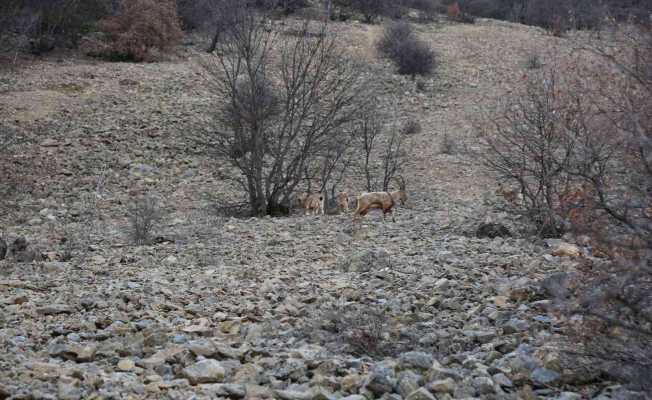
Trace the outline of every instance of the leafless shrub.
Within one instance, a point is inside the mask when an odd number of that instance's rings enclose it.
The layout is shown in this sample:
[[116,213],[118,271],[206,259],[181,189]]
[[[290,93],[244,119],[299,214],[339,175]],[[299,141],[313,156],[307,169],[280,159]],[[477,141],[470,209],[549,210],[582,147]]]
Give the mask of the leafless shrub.
[[406,75],[411,75],[413,79],[418,75],[427,75],[433,72],[436,66],[435,54],[427,42],[420,40],[412,30],[409,24],[405,22],[399,22],[387,26],[384,30],[383,34],[377,44],[378,51],[397,65],[399,74]]
[[208,81],[226,102],[219,106],[215,135],[210,138],[218,155],[225,157],[242,174],[236,179],[248,196],[251,213],[255,215],[286,214],[295,188],[304,180],[305,171],[315,165],[319,165],[325,155],[339,142],[346,141],[347,129],[357,104],[363,98],[360,94],[360,74],[342,55],[336,44],[336,38],[322,26],[323,35],[308,35],[311,30],[308,22],[302,27],[305,34],[283,41],[278,58],[271,56],[272,48],[277,45],[277,32],[265,26],[263,16],[252,12],[243,12],[228,33],[228,37],[217,45],[221,56],[212,56],[203,64]]
[[357,305],[350,305],[345,308],[336,307],[326,311],[320,316],[320,323],[323,329],[338,335],[348,346],[348,350],[353,354],[360,356],[367,356],[376,357],[391,354],[392,344],[388,339],[390,339],[389,330],[389,322],[383,310],[376,307]]
[[540,56],[536,53],[531,53],[527,58],[525,66],[527,67],[525,68],[529,70],[533,70],[540,69],[543,65]]
[[147,195],[139,199],[137,199],[128,207],[127,215],[129,220],[130,228],[129,234],[132,242],[137,245],[151,244],[152,239],[151,235],[153,230],[163,217],[163,213],[157,198],[151,195]]

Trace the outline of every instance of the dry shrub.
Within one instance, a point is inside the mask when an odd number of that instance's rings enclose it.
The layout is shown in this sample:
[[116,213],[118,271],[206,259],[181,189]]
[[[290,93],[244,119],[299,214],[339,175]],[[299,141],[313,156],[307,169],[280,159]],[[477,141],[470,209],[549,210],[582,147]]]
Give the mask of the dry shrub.
[[384,30],[383,34],[377,44],[377,48],[380,53],[391,60],[397,65],[399,74],[406,75],[411,75],[413,79],[418,75],[427,75],[433,72],[436,66],[436,61],[435,54],[427,42],[423,41],[417,37],[408,23],[404,22],[398,22],[387,26]]
[[448,155],[453,155],[457,153],[459,147],[457,141],[455,137],[446,132],[442,137],[440,147],[440,153]]
[[404,124],[401,130],[401,133],[405,135],[412,135],[420,133],[422,131],[422,127],[418,120],[414,119],[410,119]]
[[320,315],[320,323],[322,327],[331,332],[338,335],[348,346],[348,350],[353,354],[360,356],[366,356],[377,357],[387,355],[392,353],[393,345],[388,339],[390,338],[389,329],[389,321],[382,309],[361,305],[349,305],[346,309],[338,307],[327,311]]
[[174,0],[124,0],[119,14],[102,20],[100,24],[100,29],[108,35],[109,43],[100,50],[98,55],[114,61],[151,61],[153,49],[166,50],[179,43],[182,37],[182,32]]
[[135,245],[141,245],[150,244],[152,241],[152,231],[163,218],[163,213],[158,199],[150,194],[139,199],[135,199],[128,209],[128,217],[130,225],[129,235]]

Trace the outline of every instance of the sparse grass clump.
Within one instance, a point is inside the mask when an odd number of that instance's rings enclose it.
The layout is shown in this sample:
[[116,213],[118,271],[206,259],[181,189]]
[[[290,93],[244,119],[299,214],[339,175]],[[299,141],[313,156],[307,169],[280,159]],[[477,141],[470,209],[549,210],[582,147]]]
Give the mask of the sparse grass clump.
[[324,328],[329,331],[336,334],[345,342],[350,353],[360,356],[380,357],[392,353],[392,344],[389,339],[389,321],[383,310],[367,306],[358,306],[345,310],[337,308],[326,312],[322,315],[321,322]]
[[404,22],[399,22],[387,26],[384,30],[383,35],[376,45],[379,53],[391,60],[397,65],[399,74],[406,75],[410,75],[414,78],[418,75],[427,75],[432,73],[436,66],[436,60],[435,53],[426,42],[418,38],[408,23]]
[[441,139],[440,150],[441,154],[452,155],[458,153],[458,145],[457,141],[454,136],[453,136],[448,133],[444,133]]
[[163,213],[158,200],[154,196],[148,195],[140,199],[136,200],[129,207],[127,212],[129,221],[130,229],[129,233],[131,241],[136,245],[141,245],[150,244],[152,240],[152,232],[156,226],[163,218]]
[[528,70],[532,70],[539,69],[543,66],[543,64],[539,55],[535,53],[533,53],[528,56],[526,63],[526,67]]

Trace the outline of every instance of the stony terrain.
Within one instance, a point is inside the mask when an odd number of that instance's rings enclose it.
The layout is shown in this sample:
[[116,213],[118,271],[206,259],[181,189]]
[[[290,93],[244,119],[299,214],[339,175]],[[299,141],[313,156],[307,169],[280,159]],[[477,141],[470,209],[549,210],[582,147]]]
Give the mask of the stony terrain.
[[[0,265],[0,398],[28,399],[135,398],[275,398],[288,400],[365,399],[425,400],[459,398],[554,399],[607,398],[618,388],[587,374],[578,363],[568,364],[559,350],[558,321],[546,312],[550,299],[541,284],[552,273],[574,269],[575,260],[550,254],[559,243],[518,236],[523,226],[503,212],[490,180],[463,154],[441,154],[442,134],[452,134],[460,144],[473,145],[472,124],[483,111],[489,111],[519,83],[528,54],[535,50],[543,55],[570,51],[562,41],[535,28],[483,20],[475,25],[421,25],[418,30],[441,55],[441,67],[422,93],[409,78],[394,76],[391,66],[376,59],[372,49],[380,27],[357,24],[335,25],[354,54],[366,59],[387,104],[397,103],[403,113],[419,119],[424,130],[413,138],[408,206],[398,209],[395,224],[372,215],[359,227],[346,215],[251,219],[221,218],[211,211],[215,196],[237,197],[224,177],[231,172],[190,140],[202,128],[212,101],[197,64],[198,52],[189,42],[169,61],[147,64],[115,64],[65,57],[34,61],[0,75],[0,117],[26,137],[10,166],[25,177],[1,218],[7,241],[26,236],[31,251],[47,254],[48,261],[21,262],[15,253]],[[157,231],[158,243],[148,246],[130,246],[125,211],[134,195],[150,191],[160,195],[167,214]],[[476,227],[487,219],[504,223],[517,235],[511,238],[475,238]],[[70,261],[60,257],[71,242],[84,250]]]

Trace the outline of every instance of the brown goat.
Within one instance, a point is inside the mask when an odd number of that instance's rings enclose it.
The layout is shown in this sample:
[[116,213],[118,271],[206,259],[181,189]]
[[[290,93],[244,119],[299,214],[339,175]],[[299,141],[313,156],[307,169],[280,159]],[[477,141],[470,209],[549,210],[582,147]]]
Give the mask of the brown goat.
[[349,210],[349,196],[347,192],[341,192],[337,194],[337,204],[340,211],[341,212],[348,212]]
[[314,194],[306,193],[302,193],[297,197],[300,207],[303,208],[306,215],[316,215],[320,212],[324,216],[324,196],[320,193],[312,193]]
[[391,214],[392,217],[392,221],[395,221],[393,210],[394,206],[399,202],[403,205],[407,200],[407,194],[405,190],[405,180],[400,178],[399,183],[400,189],[392,192],[378,192],[364,193],[357,197],[357,207],[354,213],[354,218],[361,217],[367,214],[372,209],[380,209],[383,213],[383,219],[385,219],[386,214]]
[[520,204],[523,199],[522,194],[516,189],[506,189],[500,182],[495,194],[501,196],[508,202],[516,205]]

